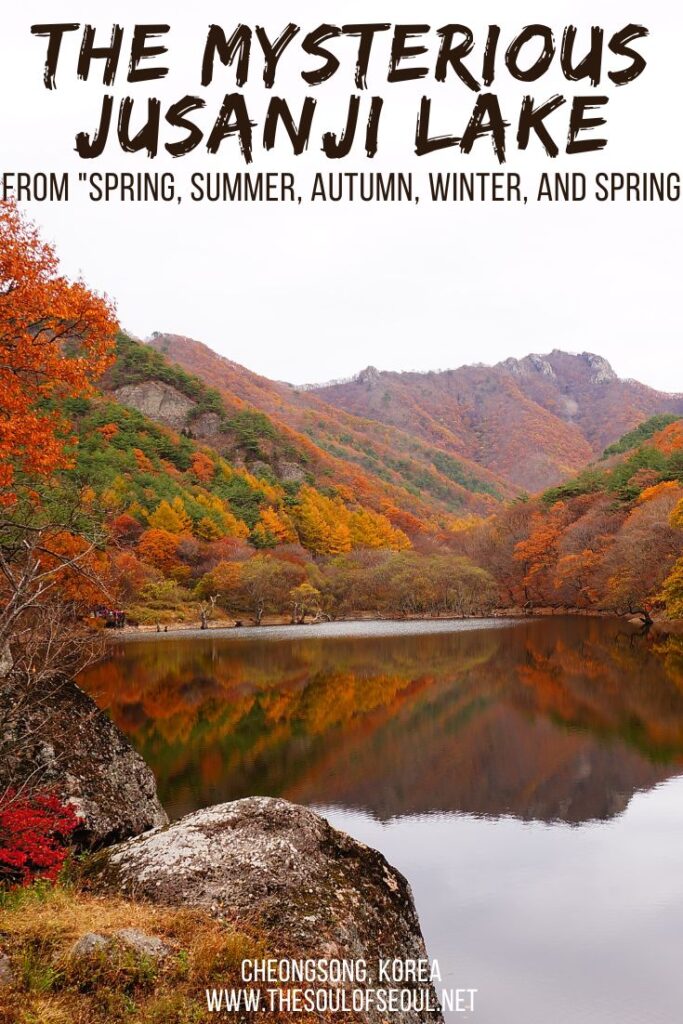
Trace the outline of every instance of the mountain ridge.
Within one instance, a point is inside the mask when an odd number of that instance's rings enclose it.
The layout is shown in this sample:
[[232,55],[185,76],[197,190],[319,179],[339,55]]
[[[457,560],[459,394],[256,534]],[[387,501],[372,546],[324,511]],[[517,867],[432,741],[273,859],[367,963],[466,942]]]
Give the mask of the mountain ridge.
[[381,371],[368,366],[348,382],[328,384],[312,391],[327,403],[357,415],[396,425],[456,455],[465,455],[521,489],[539,491],[586,465],[617,439],[656,413],[683,413],[683,394],[665,394],[636,381],[620,379],[605,358],[591,351],[574,354],[555,349],[548,353],[506,359],[492,366],[474,363],[457,369],[425,373]]
[[[195,340],[176,335],[155,334],[147,343],[171,360],[238,401],[247,402],[302,433],[329,454],[356,463],[373,474],[395,473],[394,483],[427,491],[440,503],[450,502],[443,475],[475,481],[484,473],[483,490],[491,486],[498,497],[542,491],[567,479],[598,458],[606,447],[650,417],[660,413],[683,413],[683,395],[662,393],[639,382],[619,378],[608,361],[595,352],[568,353],[556,348],[547,353],[507,359],[491,366],[479,363],[442,371],[381,371],[370,365],[351,378],[320,385],[297,385],[271,380],[253,372]],[[472,499],[460,494],[461,504],[472,506]],[[455,470],[447,460],[457,460]]]
[[[302,391],[317,391],[336,386],[360,382],[364,382],[366,378],[391,374],[402,376],[427,377],[442,374],[452,374],[462,370],[471,369],[493,370],[501,367],[514,372],[528,363],[547,362],[550,357],[557,355],[590,362],[594,361],[603,364],[610,380],[615,380],[674,398],[683,398],[683,392],[664,392],[633,377],[620,377],[606,358],[598,354],[587,350],[577,352],[561,349],[554,349],[547,353],[529,353],[522,357],[508,357],[495,363],[489,363],[482,361],[461,364],[455,367],[424,370],[409,369],[405,370],[380,369],[373,364],[369,364],[355,373],[342,377],[316,382],[309,382],[294,384],[283,381],[275,382]],[[216,353],[220,358],[233,362],[226,357]],[[151,339],[145,339],[145,343],[150,343]]]
[[[247,613],[259,623],[264,612],[304,617],[309,614],[484,614],[492,608],[591,608],[647,616],[664,607],[674,617],[683,610],[683,414],[659,412],[610,444],[588,464],[534,496],[484,491],[484,477],[465,477],[465,463],[394,428],[329,408],[315,396],[298,405],[288,398],[288,389],[222,361],[201,344],[175,338],[176,353],[201,357],[212,386],[152,348],[119,335],[116,357],[93,396],[67,401],[64,410],[78,438],[72,479],[86,503],[106,512],[111,568],[123,605],[137,622],[196,618],[201,601],[210,596],[240,619]],[[489,403],[508,401],[524,423],[549,424],[549,432],[533,441],[542,457],[557,456],[568,434],[590,447],[575,425],[554,436],[557,417],[522,393],[507,370],[492,378],[480,369],[464,382],[489,389]],[[542,397],[551,403],[584,394],[568,372],[566,362],[599,392],[615,388],[607,366],[592,359],[581,366],[556,352],[550,368],[564,379],[565,393],[547,392],[548,367],[526,363],[522,373],[539,374]],[[381,471],[374,475],[320,448],[343,425],[359,434],[348,437],[347,456],[356,442],[364,445]],[[242,399],[234,390],[253,395],[256,388],[287,417],[300,416],[315,429],[303,434]],[[398,465],[393,445],[414,445],[415,459],[400,467],[402,486],[389,482],[381,464]],[[449,474],[463,481],[435,501],[427,489]],[[359,388],[382,394],[385,379],[371,374]],[[537,453],[519,430],[510,443],[527,444],[526,467]],[[495,427],[510,431],[513,422],[502,418],[481,444],[495,441]],[[405,486],[413,472],[423,473],[422,489]],[[474,404],[485,399],[464,389],[462,399]],[[466,439],[467,419],[451,425]],[[426,474],[428,457],[443,476]]]

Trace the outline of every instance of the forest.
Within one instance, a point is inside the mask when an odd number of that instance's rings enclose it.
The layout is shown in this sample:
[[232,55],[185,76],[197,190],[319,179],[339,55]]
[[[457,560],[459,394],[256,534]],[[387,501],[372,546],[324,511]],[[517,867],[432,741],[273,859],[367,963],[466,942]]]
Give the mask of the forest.
[[683,420],[658,416],[613,447],[617,450],[569,482],[535,497],[512,500],[490,516],[404,524],[403,530],[386,515],[305,484],[290,492],[212,458],[207,451],[193,453],[188,469],[177,472],[171,489],[166,471],[154,472],[151,456],[134,446],[129,489],[122,486],[119,475],[101,493],[116,512],[109,521],[111,570],[133,619],[170,621],[178,614],[196,614],[195,602],[215,599],[216,607],[232,616],[247,615],[258,623],[267,614],[292,615],[292,621],[367,613],[378,615],[483,615],[495,609],[536,608],[597,609],[618,614],[652,612],[683,615]]

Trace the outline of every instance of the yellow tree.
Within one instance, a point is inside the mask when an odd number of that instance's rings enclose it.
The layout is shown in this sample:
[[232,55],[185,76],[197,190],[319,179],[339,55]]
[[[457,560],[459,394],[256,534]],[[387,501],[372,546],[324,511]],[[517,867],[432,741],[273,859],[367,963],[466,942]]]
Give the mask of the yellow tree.
[[209,516],[204,516],[195,527],[195,533],[198,538],[209,542],[218,540],[225,536],[224,532],[214,519]]
[[182,532],[188,533],[192,532],[192,520],[187,512],[182,498],[178,494],[173,500],[171,504],[171,508],[178,518],[181,524]]
[[674,528],[683,529],[683,499],[681,499],[674,508],[670,517],[670,523]]
[[292,608],[292,618],[294,624],[302,623],[307,615],[312,614],[317,614],[320,609],[322,598],[321,592],[308,581],[305,581],[290,590],[289,595],[290,601]]
[[332,528],[330,523],[333,513],[333,506],[331,501],[318,493],[312,487],[301,487],[299,504],[296,510],[296,518],[299,536],[304,547],[316,554],[329,554]]
[[152,529],[162,530],[172,534],[180,534],[185,531],[183,521],[175,509],[171,506],[167,500],[162,500],[153,513],[149,515],[148,519],[149,525]]
[[667,613],[670,618],[683,618],[683,557],[675,564],[671,573],[663,585],[662,598],[666,606]]
[[412,545],[408,538],[400,529],[393,527],[387,517],[369,509],[363,508],[353,513],[349,524],[351,539],[354,547],[362,547],[374,549],[385,549],[397,551],[410,549]]
[[331,528],[328,546],[328,553],[332,555],[344,554],[352,550],[352,543],[351,532],[348,523],[341,521]]
[[[249,536],[249,527],[231,512],[229,505],[216,495],[201,493],[195,496],[196,503],[202,506],[207,510],[207,514],[194,529],[195,535],[204,539],[216,539],[227,536],[245,539]],[[217,536],[208,537],[203,535],[209,527],[200,528],[205,518],[211,519],[219,531]]]

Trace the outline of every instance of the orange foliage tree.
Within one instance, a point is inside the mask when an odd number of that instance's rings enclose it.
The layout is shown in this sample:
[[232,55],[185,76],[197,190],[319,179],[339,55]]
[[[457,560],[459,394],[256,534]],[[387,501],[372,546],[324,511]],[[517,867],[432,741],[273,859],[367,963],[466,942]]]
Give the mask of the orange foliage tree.
[[148,564],[166,574],[170,572],[179,565],[177,554],[179,542],[179,536],[164,529],[152,528],[143,533],[138,544],[138,554]]
[[197,452],[193,455],[191,467],[193,473],[200,482],[207,483],[211,481],[215,475],[216,469],[214,462],[209,456],[202,452]]
[[0,518],[0,654],[16,675],[38,682],[56,671],[72,671],[87,648],[79,624],[84,610],[101,595],[107,564],[96,543],[94,493],[65,485],[58,474],[71,465],[73,439],[59,405],[65,399],[86,394],[110,362],[116,326],[113,308],[109,300],[90,291],[82,281],[70,281],[60,273],[55,251],[40,238],[36,229],[11,202],[0,202],[0,506],[5,510]]
[[113,308],[108,300],[90,291],[82,281],[70,281],[60,274],[57,257],[52,247],[41,240],[36,229],[11,202],[0,202],[0,491],[4,504],[12,502],[11,488],[17,471],[45,476],[69,464],[68,450],[64,443],[65,422],[57,413],[48,412],[41,407],[46,399],[82,394],[108,365],[116,326]]
[[523,567],[523,586],[527,600],[548,600],[553,589],[550,576],[558,561],[558,546],[566,520],[566,506],[561,502],[557,502],[546,515],[538,511],[532,518],[530,534],[527,539],[519,542],[516,547],[514,557]]

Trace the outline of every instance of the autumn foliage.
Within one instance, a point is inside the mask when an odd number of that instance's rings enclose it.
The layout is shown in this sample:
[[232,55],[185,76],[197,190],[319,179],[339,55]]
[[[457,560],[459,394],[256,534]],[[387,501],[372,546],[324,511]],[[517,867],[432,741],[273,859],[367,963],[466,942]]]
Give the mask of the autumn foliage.
[[[454,542],[492,573],[499,584],[501,603],[534,607],[597,609],[629,614],[663,612],[675,618],[682,615],[681,584],[683,552],[683,447],[678,443],[683,433],[680,420],[652,432],[645,423],[635,434],[632,448],[627,438],[611,454],[610,468],[590,467],[578,477],[534,499],[513,503],[481,526],[454,537]],[[645,435],[645,444],[637,443]]]
[[[71,406],[94,392],[94,385],[111,361],[116,326],[112,303],[88,289],[82,281],[70,281],[60,273],[57,256],[12,202],[0,202],[0,504],[5,509],[0,524],[0,651],[12,664],[13,674],[39,685],[56,672],[70,672],[89,660],[92,640],[83,618],[95,602],[101,601],[110,562],[96,539],[99,524],[98,493],[87,480],[70,478],[68,470],[75,466],[76,436],[71,420]],[[100,448],[111,440],[114,429],[96,436]]]
[[0,201],[0,485],[5,503],[11,499],[10,489],[17,471],[44,476],[69,464],[69,454],[64,442],[65,422],[57,413],[48,411],[44,403],[56,397],[83,393],[104,370],[109,362],[115,324],[113,309],[108,300],[93,293],[80,281],[69,281],[61,275],[55,251],[40,238],[34,226],[23,217],[13,203]]
[[63,804],[54,794],[44,793],[25,796],[9,791],[0,803],[0,885],[26,885],[38,878],[55,880],[68,855],[68,843],[79,822],[73,807],[69,804]]

